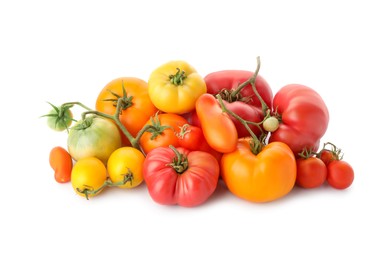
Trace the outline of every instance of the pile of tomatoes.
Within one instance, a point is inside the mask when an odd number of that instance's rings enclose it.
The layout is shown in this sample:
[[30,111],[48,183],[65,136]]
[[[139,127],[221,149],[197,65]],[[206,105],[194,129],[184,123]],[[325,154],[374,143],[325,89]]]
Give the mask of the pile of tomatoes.
[[[134,77],[125,77],[112,80],[98,94],[94,110],[79,102],[68,102],[58,106],[49,103],[53,109],[46,115],[50,129],[68,132],[67,149],[57,146],[50,153],[50,164],[55,172],[55,178],[59,183],[71,182],[76,193],[87,198],[95,196],[108,186],[131,189],[144,182],[152,199],[158,203],[166,205],[176,204],[189,207],[204,203],[215,191],[219,181],[223,181],[230,192],[243,199],[254,202],[269,202],[287,195],[296,185],[306,188],[316,188],[327,182],[334,188],[345,189],[352,184],[354,176],[352,167],[342,159],[341,150],[331,143],[325,143],[319,152],[320,140],[327,130],[329,119],[328,109],[320,95],[314,90],[304,85],[292,84],[284,86],[274,95],[266,80],[259,75],[260,62],[258,57],[256,71],[233,70],[215,71],[202,78],[189,63],[182,61],[171,61],[155,69],[147,81]],[[78,121],[74,120],[72,110],[75,105],[85,109]]]

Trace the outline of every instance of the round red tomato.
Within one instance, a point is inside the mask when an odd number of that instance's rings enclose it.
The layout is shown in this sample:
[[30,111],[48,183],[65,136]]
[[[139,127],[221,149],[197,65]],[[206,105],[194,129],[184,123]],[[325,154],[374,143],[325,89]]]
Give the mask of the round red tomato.
[[205,202],[213,193],[216,189],[219,177],[219,165],[216,159],[208,153],[200,151],[190,151],[183,148],[179,148],[165,147],[159,147],[148,153],[144,162],[143,172],[144,180],[147,186],[150,195],[154,201],[160,204],[167,205],[177,204],[181,206],[190,207],[196,206]]
[[325,164],[321,159],[314,157],[308,158],[299,158],[297,161],[297,173],[296,184],[301,187],[306,188],[315,188],[321,186],[325,182],[327,175],[327,168]]
[[354,179],[354,173],[353,169],[351,165],[344,161],[339,160],[335,160],[335,161],[330,162],[328,166],[327,165],[328,171],[328,173],[327,180],[330,186],[337,189],[345,189],[349,187],[352,183]]
[[179,146],[179,142],[177,134],[180,132],[180,128],[184,125],[189,123],[180,115],[169,113],[164,114],[159,114],[146,122],[146,125],[150,125],[154,126],[154,129],[150,129],[150,131],[144,133],[140,139],[140,145],[145,153],[146,154],[155,148],[160,147],[167,147],[172,144],[175,148]]

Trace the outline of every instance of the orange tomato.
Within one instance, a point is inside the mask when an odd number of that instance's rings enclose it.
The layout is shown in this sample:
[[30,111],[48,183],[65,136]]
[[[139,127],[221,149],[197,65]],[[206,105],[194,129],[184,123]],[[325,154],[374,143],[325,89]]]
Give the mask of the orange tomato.
[[[150,100],[148,92],[148,84],[142,79],[131,77],[121,77],[113,80],[106,85],[101,91],[96,100],[96,110],[107,114],[114,115],[116,111],[116,107],[118,98],[122,97],[124,102],[124,108],[119,117],[121,122],[134,138],[139,131],[145,124],[157,111],[157,109]],[[127,146],[131,144],[129,141],[121,131],[122,143]]]
[[179,141],[177,135],[180,131],[182,126],[189,123],[187,121],[184,117],[176,114],[167,113],[165,114],[159,114],[147,121],[146,125],[151,125],[155,126],[155,130],[151,129],[151,132],[145,132],[140,139],[140,145],[146,154],[155,148],[160,147],[167,147],[172,144],[175,148],[179,146]]
[[238,141],[237,149],[231,153],[223,154],[221,161],[221,170],[222,178],[225,182],[227,187],[232,193],[241,198],[253,202],[267,202],[275,200],[288,194],[294,186],[296,178],[296,161],[293,153],[289,147],[285,144],[280,142],[274,142],[267,145],[256,155],[251,152],[249,137]]
[[236,150],[238,134],[235,126],[228,114],[223,112],[218,102],[213,95],[209,94],[202,94],[198,99],[196,103],[196,112],[198,117],[206,140],[210,147],[217,151],[221,153],[228,153]]
[[72,157],[71,156],[68,152],[68,151],[63,148],[59,146],[58,146],[56,147],[55,147],[50,151],[49,160],[50,165],[55,172],[55,176],[54,174],[55,180],[59,183],[66,183],[70,181],[71,179],[71,173],[73,165]]

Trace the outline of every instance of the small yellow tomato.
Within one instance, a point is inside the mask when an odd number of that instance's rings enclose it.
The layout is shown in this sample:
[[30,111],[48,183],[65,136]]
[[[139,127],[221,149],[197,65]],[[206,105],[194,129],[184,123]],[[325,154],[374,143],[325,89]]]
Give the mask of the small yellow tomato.
[[100,160],[95,157],[87,157],[81,159],[77,161],[73,167],[71,175],[71,180],[72,186],[76,193],[87,198],[95,196],[100,193],[104,184],[106,180],[107,174],[105,165]]
[[142,169],[145,158],[143,154],[137,149],[132,147],[121,147],[113,152],[109,158],[107,164],[107,168],[108,174],[111,180],[114,184],[123,181],[126,177],[131,181],[128,181],[124,184],[117,187],[124,188],[133,188],[141,184],[143,181]]
[[154,70],[151,74],[148,81],[148,90],[151,101],[161,111],[169,113],[182,114],[192,111],[195,107],[195,102],[199,96],[207,92],[206,84],[204,80],[191,65],[184,61],[170,61]]

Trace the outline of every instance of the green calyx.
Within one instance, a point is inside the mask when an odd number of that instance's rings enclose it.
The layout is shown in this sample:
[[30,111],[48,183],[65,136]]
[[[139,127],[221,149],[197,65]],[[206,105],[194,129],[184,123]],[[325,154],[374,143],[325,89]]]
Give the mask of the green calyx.
[[177,67],[177,71],[175,75],[170,75],[169,78],[171,83],[177,86],[182,85],[183,85],[183,83],[187,76],[185,75],[185,71],[181,70],[178,68]]
[[61,131],[65,130],[69,131],[69,127],[74,120],[73,115],[70,109],[74,105],[70,104],[65,104],[58,107],[49,102],[48,103],[52,108],[52,110],[47,114],[40,117],[47,117],[48,119],[48,124],[50,128],[57,131]]
[[122,108],[120,109],[124,110],[132,106],[133,104],[133,96],[128,96],[128,95],[124,86],[123,80],[122,83],[122,96],[110,90],[107,90],[116,98],[106,99],[102,100],[105,101],[112,102],[113,106],[116,107],[117,107],[118,103],[119,98],[120,99],[122,100],[121,104]]
[[149,128],[145,131],[151,133],[151,135],[150,139],[153,140],[157,138],[158,136],[163,134],[164,130],[169,129],[167,128],[172,128],[171,126],[163,125],[161,125],[161,122],[158,116],[158,114],[156,114],[153,118],[152,116],[150,120],[151,122],[151,128]]
[[181,174],[185,172],[188,168],[188,158],[183,154],[178,151],[174,146],[170,145],[169,148],[173,150],[175,154],[175,156],[170,164],[167,165],[171,166],[178,174]]
[[96,116],[88,116],[90,117],[85,117],[85,118],[80,120],[73,128],[72,126],[72,129],[77,130],[83,130],[88,128],[92,125],[93,121]]

